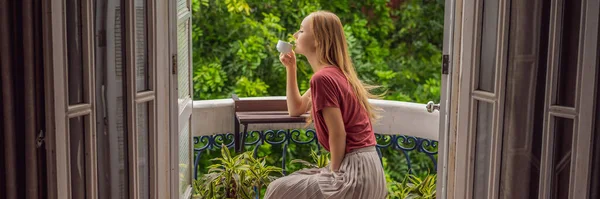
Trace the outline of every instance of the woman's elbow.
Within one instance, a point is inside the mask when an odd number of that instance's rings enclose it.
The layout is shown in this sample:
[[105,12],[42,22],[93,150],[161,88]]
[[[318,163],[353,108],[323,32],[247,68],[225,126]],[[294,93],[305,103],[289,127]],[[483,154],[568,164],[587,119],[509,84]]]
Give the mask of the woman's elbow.
[[306,112],[304,112],[302,111],[303,107],[301,103],[296,103],[298,104],[288,104],[288,112],[289,116],[293,117],[297,117],[300,116]]
[[288,110],[289,116],[294,117],[298,117],[306,113],[309,110],[306,110],[306,108],[299,107],[297,108]]
[[298,117],[302,115],[302,114],[304,114],[299,111],[288,111],[289,116],[292,117]]

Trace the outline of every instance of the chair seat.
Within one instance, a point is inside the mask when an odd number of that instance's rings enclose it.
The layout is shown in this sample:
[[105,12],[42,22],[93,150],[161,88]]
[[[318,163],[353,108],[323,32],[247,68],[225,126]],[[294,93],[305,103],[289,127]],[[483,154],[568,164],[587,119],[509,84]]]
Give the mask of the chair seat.
[[309,117],[308,112],[300,116],[296,117],[289,116],[288,111],[253,111],[251,112],[236,112],[237,119],[238,119],[240,124],[265,123],[301,123],[305,122],[307,117]]

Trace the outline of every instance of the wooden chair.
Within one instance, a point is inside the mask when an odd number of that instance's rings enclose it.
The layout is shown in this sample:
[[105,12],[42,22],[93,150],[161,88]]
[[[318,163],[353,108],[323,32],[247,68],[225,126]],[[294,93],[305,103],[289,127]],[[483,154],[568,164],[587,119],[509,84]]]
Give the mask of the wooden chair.
[[[290,117],[287,108],[287,101],[284,99],[260,100],[252,99],[245,99],[243,100],[239,99],[237,95],[233,94],[232,98],[234,102],[235,111],[234,116],[234,147],[237,152],[241,152],[247,136],[248,125],[253,124],[287,123],[304,123],[309,115],[306,113],[298,117]],[[240,124],[244,126],[242,133],[240,133]]]

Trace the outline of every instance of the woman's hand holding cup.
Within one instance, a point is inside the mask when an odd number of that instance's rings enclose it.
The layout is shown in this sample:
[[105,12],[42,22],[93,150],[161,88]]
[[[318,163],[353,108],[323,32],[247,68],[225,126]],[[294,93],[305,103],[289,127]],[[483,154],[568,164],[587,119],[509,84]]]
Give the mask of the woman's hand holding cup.
[[295,70],[296,68],[296,57],[294,51],[291,51],[287,53],[281,53],[280,56],[280,60],[285,67],[286,65],[286,68]]
[[286,68],[295,70],[296,68],[296,58],[295,53],[293,50],[293,45],[289,43],[279,40],[277,44],[277,49],[280,53],[280,60],[285,67],[286,65]]

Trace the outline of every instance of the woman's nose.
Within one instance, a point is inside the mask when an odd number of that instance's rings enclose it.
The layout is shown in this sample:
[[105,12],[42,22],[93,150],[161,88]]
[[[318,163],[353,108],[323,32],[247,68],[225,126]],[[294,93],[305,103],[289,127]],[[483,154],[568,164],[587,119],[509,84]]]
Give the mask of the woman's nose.
[[296,39],[298,39],[297,34],[299,33],[297,32],[293,34],[293,37]]

